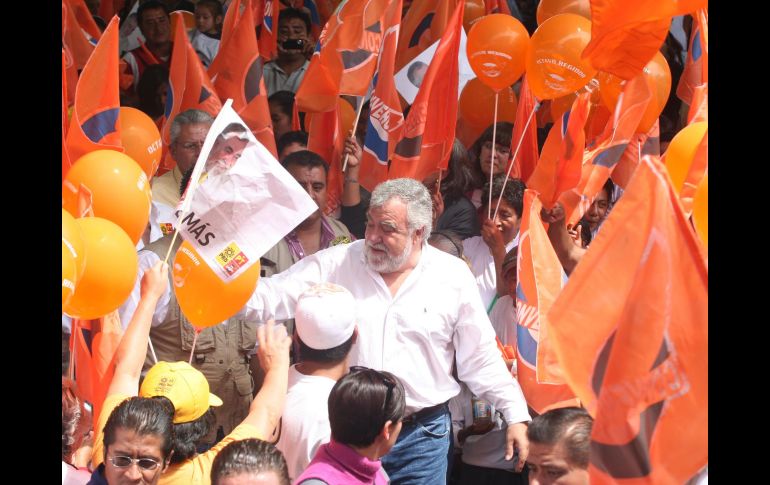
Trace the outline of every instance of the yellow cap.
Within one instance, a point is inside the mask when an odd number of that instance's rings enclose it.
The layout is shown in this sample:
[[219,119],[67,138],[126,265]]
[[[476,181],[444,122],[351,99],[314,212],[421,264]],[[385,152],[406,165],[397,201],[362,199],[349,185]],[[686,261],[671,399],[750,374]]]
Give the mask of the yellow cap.
[[173,423],[185,423],[194,421],[202,416],[212,406],[220,406],[224,403],[220,398],[210,392],[208,382],[202,373],[185,362],[176,362],[172,363],[161,361],[152,367],[148,372],[140,388],[139,395],[145,397],[163,396],[167,398],[173,403],[175,410]]

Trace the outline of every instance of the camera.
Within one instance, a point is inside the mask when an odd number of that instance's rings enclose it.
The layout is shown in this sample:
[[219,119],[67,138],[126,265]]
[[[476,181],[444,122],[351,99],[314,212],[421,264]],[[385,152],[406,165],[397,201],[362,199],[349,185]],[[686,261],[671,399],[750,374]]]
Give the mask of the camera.
[[304,41],[301,39],[289,39],[282,42],[282,47],[285,49],[303,49],[304,45]]

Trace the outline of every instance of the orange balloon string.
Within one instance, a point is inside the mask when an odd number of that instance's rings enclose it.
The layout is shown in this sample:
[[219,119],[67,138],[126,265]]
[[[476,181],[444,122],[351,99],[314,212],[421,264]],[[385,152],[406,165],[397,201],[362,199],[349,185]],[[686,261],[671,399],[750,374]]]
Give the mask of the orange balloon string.
[[[493,120],[492,149],[490,169],[490,185],[488,205],[488,218],[492,219],[491,218],[492,189],[493,181],[494,169],[495,161],[497,153],[496,146],[496,129],[498,110],[498,97],[499,93],[497,90],[495,93],[495,106]],[[499,205],[499,198],[498,200],[498,207]],[[497,212],[495,209],[495,216]]]
[[194,340],[193,338],[191,353],[187,364],[191,364],[194,353],[194,352],[196,345],[198,336],[202,330],[197,327],[193,327],[195,328]]

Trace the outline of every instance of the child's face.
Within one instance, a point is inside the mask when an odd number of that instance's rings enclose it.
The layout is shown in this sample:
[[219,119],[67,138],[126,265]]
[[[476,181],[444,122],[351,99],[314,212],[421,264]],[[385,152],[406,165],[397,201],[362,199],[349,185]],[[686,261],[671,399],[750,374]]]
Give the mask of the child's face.
[[216,33],[217,29],[217,20],[209,8],[204,6],[198,6],[195,11],[195,15],[196,27],[198,31],[206,33]]

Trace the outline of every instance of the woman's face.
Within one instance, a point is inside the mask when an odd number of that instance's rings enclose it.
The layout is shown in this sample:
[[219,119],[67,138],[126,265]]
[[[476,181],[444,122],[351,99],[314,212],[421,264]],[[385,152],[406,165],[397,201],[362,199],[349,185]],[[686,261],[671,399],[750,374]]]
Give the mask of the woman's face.
[[[504,173],[507,167],[507,163],[510,157],[510,147],[496,143],[495,142],[494,159],[494,175]],[[482,144],[479,158],[481,170],[484,175],[488,177],[490,174],[490,168],[492,165],[492,159],[493,153],[491,141],[487,141]]]

